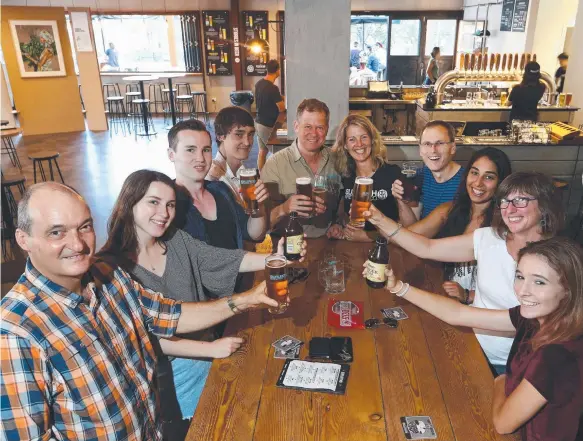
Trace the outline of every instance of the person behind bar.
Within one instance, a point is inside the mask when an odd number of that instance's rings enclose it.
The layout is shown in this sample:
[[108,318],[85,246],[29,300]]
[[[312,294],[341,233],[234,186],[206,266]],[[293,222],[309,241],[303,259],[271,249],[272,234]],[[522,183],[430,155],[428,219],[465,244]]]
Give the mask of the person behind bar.
[[440,58],[440,47],[434,47],[431,53],[431,57],[426,70],[426,75],[423,85],[430,85],[435,84],[439,76],[439,66],[438,61]]
[[[52,181],[29,186],[19,203],[16,242],[28,255],[24,274],[0,302],[0,345],[2,349],[0,382],[2,422],[0,440],[72,440],[119,441],[162,440],[161,421],[157,411],[154,381],[156,356],[152,336],[169,339],[175,336],[205,329],[229,318],[238,312],[265,304],[276,307],[278,303],[265,296],[265,282],[245,293],[213,301],[198,303],[177,301],[145,288],[114,263],[94,258],[96,239],[90,210],[83,197],[70,187]],[[151,219],[149,228],[161,230]]]
[[335,144],[332,151],[336,169],[341,176],[343,191],[338,210],[337,221],[327,230],[327,236],[331,238],[367,242],[374,241],[377,234],[374,226],[366,221],[364,229],[353,228],[347,221],[347,216],[352,200],[352,193],[356,177],[361,176],[371,177],[373,181],[372,200],[384,215],[396,220],[400,219],[396,199],[391,194],[391,187],[394,181],[400,177],[401,173],[399,166],[388,163],[388,149],[384,146],[379,132],[368,118],[358,115],[349,115],[343,120],[338,129]]
[[539,80],[541,79],[540,66],[537,62],[532,61],[526,64],[523,76],[522,82],[513,88],[508,98],[508,105],[512,105],[510,113],[510,123],[514,120],[520,120],[537,121],[537,111],[538,103],[543,96],[545,89],[545,85]]
[[509,434],[519,430],[522,441],[579,441],[583,432],[583,360],[583,248],[567,238],[556,237],[526,245],[517,253],[517,268],[509,282],[517,299],[517,305],[511,308],[482,309],[465,306],[445,297],[427,292],[397,280],[392,270],[387,270],[386,290],[407,300],[451,325],[479,328],[496,332],[506,332],[514,335],[505,373],[495,378],[492,402],[493,425],[499,434]]
[[255,128],[252,115],[246,110],[240,107],[230,106],[220,110],[215,119],[214,124],[215,134],[218,147],[218,151],[214,158],[210,169],[205,178],[211,181],[220,181],[226,184],[231,190],[236,201],[244,207],[244,203],[240,190],[240,184],[237,172],[248,158],[253,144],[255,133]]
[[257,165],[260,171],[264,167],[269,151],[268,141],[271,135],[280,113],[285,111],[285,97],[281,94],[279,89],[274,83],[280,75],[280,63],[276,60],[269,60],[266,66],[267,70],[266,76],[255,84],[255,94],[257,114],[256,115],[256,128],[259,148]]
[[[230,249],[243,249],[243,241],[262,241],[268,227],[267,215],[252,217],[246,214],[243,208],[236,200],[230,188],[223,182],[205,180],[212,164],[211,136],[203,122],[192,119],[179,122],[168,132],[168,155],[176,170],[177,198],[177,211],[175,225],[184,230],[194,237],[213,246]],[[269,194],[264,184],[258,180],[255,191],[256,198],[260,204],[268,199]]]
[[418,185],[421,189],[421,206],[413,210],[413,206],[403,200],[404,189],[401,180],[395,180],[392,187],[392,194],[397,199],[403,225],[408,226],[417,221],[420,212],[422,219],[429,215],[440,204],[453,200],[462,178],[465,169],[452,160],[456,152],[455,135],[455,130],[449,123],[439,120],[428,122],[423,131],[420,140],[420,155],[425,165],[418,175]]
[[337,201],[331,192],[326,192],[326,200],[316,196],[312,198],[296,193],[296,178],[307,177],[313,179],[316,175],[325,176],[328,182],[339,181],[339,176],[335,170],[334,163],[328,148],[324,146],[329,126],[329,110],[326,104],[316,99],[304,99],[298,106],[294,123],[294,127],[297,137],[292,144],[269,158],[262,171],[262,176],[271,196],[270,224],[277,232],[282,231],[283,223],[291,212],[297,212],[305,232],[311,238],[319,237],[325,235],[328,228],[335,217],[337,208]]
[[[474,152],[468,163],[456,195],[453,201],[441,204],[423,219],[407,227],[408,230],[429,238],[443,238],[472,233],[477,229],[487,227],[491,225],[496,206],[495,194],[499,185],[511,172],[511,164],[509,159],[503,151],[492,147],[487,147]],[[454,297],[465,303],[473,302],[475,283],[475,261],[450,263],[445,264],[444,273],[446,282],[442,285],[447,294]]]
[[[508,309],[517,305],[517,300],[512,289],[512,284],[519,250],[529,243],[555,236],[561,230],[564,220],[564,214],[561,198],[557,197],[556,191],[551,178],[541,173],[531,172],[516,172],[507,177],[500,185],[496,194],[499,208],[495,211],[491,227],[478,228],[474,232],[446,238],[430,239],[410,231],[383,215],[372,204],[369,220],[384,235],[406,250],[421,258],[445,262],[462,262],[477,261],[476,284],[473,305],[480,308],[495,309]],[[506,365],[512,342],[508,337],[495,335],[479,329],[475,329],[476,336],[490,362],[497,373],[503,373]]]
[[557,89],[557,93],[562,93],[564,88],[564,83],[568,65],[569,57],[568,53],[562,52],[564,53],[559,54],[557,58],[559,62],[559,67],[556,71],[554,76]]
[[[239,272],[254,272],[264,269],[266,255],[238,250],[230,250],[213,247],[172,226],[176,210],[175,183],[165,174],[149,170],[139,170],[129,175],[125,181],[112,211],[108,224],[108,238],[99,255],[111,258],[145,288],[164,293],[166,297],[186,302],[198,302],[227,297],[233,294]],[[188,335],[183,338],[159,339],[161,352],[173,358],[162,357],[158,358],[157,381],[160,389],[161,411],[165,422],[164,433],[169,440],[176,441],[184,438],[204,387],[211,365],[208,359],[228,357],[244,343],[241,338],[229,337],[217,339],[216,333],[208,329],[203,332]],[[283,253],[283,239],[279,245],[279,251]]]

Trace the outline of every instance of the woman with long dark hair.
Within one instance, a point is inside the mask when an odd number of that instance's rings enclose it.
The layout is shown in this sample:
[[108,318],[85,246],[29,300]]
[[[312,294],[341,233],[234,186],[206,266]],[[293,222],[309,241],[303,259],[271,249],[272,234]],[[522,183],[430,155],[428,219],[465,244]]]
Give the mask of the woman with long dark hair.
[[[519,251],[530,242],[535,242],[555,236],[562,228],[564,221],[564,211],[561,200],[557,195],[551,178],[541,173],[531,172],[515,172],[507,177],[499,186],[496,193],[497,208],[494,212],[491,226],[477,229],[472,233],[437,239],[431,239],[412,232],[383,215],[372,204],[370,211],[363,213],[381,233],[403,248],[419,257],[444,262],[465,262],[476,260],[477,264],[473,305],[480,308],[495,309],[510,309],[518,304],[512,285]],[[476,336],[494,369],[499,373],[504,372],[513,339],[490,333],[481,329],[475,329]]]
[[515,120],[522,120],[537,121],[537,106],[545,91],[545,87],[541,80],[540,66],[536,61],[532,61],[526,64],[523,76],[522,82],[513,88],[508,99],[508,104],[513,106],[510,113],[510,121]]
[[[108,240],[99,253],[105,258],[113,259],[145,287],[181,301],[204,301],[212,298],[230,298],[233,294],[238,273],[259,271],[265,267],[265,254],[213,247],[172,226],[176,210],[176,192],[174,182],[165,174],[149,170],[139,170],[128,176],[121,189],[108,223]],[[193,416],[210,367],[209,358],[226,358],[239,348],[244,341],[240,338],[230,337],[219,339],[211,331],[187,336],[187,338],[159,339],[161,351],[166,355],[175,357],[169,366],[164,357],[160,357],[159,372],[168,373],[158,377],[162,406],[163,417],[166,422],[178,423]],[[279,242],[278,252],[283,254],[283,240]],[[237,313],[235,304],[229,299],[229,307]],[[173,439],[180,439],[175,433]],[[305,244],[302,255],[306,253]]]
[[[443,238],[472,233],[477,229],[491,226],[496,205],[495,200],[495,194],[499,185],[511,172],[511,165],[506,153],[491,146],[474,152],[468,163],[454,201],[441,204],[426,217],[419,221],[407,227],[408,230],[429,238]],[[443,286],[447,293],[465,302],[471,302],[473,298],[475,261],[463,263],[445,263],[445,277],[446,281]]]
[[430,85],[435,84],[439,76],[439,66],[438,61],[440,58],[440,47],[434,47],[431,52],[431,57],[429,61],[428,65],[426,69],[426,75],[425,79],[423,83],[425,85]]
[[386,289],[423,309],[451,325],[477,328],[494,332],[508,332],[514,335],[505,373],[494,380],[493,409],[493,423],[498,433],[507,434],[520,430],[523,441],[579,441],[578,433],[583,433],[580,420],[583,410],[583,248],[567,238],[556,237],[537,242],[531,242],[519,251],[517,257],[517,268],[513,276],[513,293],[518,300],[518,305],[511,308],[486,309],[464,306],[450,299],[418,289],[396,279],[392,271],[388,269]]

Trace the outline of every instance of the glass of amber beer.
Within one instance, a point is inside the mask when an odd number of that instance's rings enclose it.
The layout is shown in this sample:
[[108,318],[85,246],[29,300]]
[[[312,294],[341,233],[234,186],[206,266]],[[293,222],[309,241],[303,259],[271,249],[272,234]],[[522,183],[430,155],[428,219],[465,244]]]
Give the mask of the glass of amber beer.
[[370,208],[373,185],[373,179],[368,177],[357,177],[353,189],[351,206],[350,223],[353,226],[357,228],[364,228],[366,219],[364,217],[363,213]]
[[258,179],[258,174],[256,168],[241,168],[239,172],[239,178],[241,190],[245,206],[245,212],[249,215],[257,214],[259,210],[259,205],[256,199],[255,190]]
[[288,279],[286,266],[287,262],[285,256],[278,254],[270,254],[265,261],[265,277],[268,297],[277,301],[278,305],[277,307],[268,309],[271,314],[280,314],[286,311],[289,303]]
[[[309,177],[297,177],[296,180],[296,194],[306,196],[312,200],[313,200],[313,196],[312,179]],[[313,209],[310,217],[313,216]]]

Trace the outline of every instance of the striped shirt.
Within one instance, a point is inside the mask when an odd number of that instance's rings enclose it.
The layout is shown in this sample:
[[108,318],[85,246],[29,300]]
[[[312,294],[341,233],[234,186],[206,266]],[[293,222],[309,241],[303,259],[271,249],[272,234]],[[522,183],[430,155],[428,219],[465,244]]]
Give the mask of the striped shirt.
[[153,387],[155,354],[148,332],[161,337],[170,337],[175,333],[181,311],[180,303],[144,288],[118,267],[114,267],[103,261],[95,262],[84,277],[85,296],[71,292],[46,278],[28,260],[24,273],[13,288],[0,302],[1,412],[3,426],[0,430],[0,439],[13,440],[25,439],[44,440],[161,440],[161,427],[155,411],[156,398]]
[[445,202],[452,201],[455,197],[464,172],[464,167],[460,167],[457,173],[447,181],[442,183],[438,183],[431,172],[425,165],[422,170],[422,180],[421,195],[422,209],[421,218],[424,218],[439,205]]

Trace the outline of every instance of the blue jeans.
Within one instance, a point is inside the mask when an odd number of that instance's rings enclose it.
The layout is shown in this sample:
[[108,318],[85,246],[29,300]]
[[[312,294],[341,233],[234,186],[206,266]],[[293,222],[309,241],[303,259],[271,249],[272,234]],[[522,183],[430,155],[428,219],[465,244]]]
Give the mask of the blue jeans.
[[208,361],[192,359],[176,358],[171,361],[175,389],[178,402],[183,419],[192,418],[205,385],[212,362]]
[[504,365],[492,365],[493,368],[496,373],[496,376],[499,376],[506,373],[506,366]]
[[423,84],[424,85],[428,85],[426,86],[434,84],[429,77],[426,76],[424,81]]

